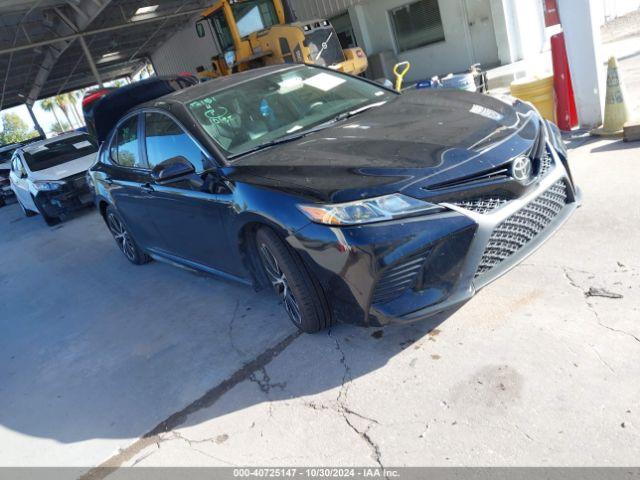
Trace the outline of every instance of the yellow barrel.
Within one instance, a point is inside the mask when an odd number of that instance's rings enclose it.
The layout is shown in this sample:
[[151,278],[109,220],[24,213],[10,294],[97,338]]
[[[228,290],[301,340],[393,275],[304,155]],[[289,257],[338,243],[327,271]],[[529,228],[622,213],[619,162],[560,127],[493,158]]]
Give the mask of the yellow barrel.
[[539,112],[545,119],[556,122],[556,110],[554,90],[554,78],[552,74],[544,77],[527,77],[515,81],[510,85],[511,95],[524,101],[530,102],[537,108]]

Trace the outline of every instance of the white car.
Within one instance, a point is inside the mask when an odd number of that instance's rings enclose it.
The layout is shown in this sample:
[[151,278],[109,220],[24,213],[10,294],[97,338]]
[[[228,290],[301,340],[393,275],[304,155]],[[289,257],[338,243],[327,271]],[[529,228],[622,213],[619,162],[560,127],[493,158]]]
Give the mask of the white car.
[[26,216],[40,214],[48,225],[56,225],[64,215],[74,210],[93,203],[93,193],[87,182],[86,171],[95,163],[97,148],[94,140],[85,133],[70,133],[37,142],[21,147],[15,151],[11,160],[10,184],[19,204]]

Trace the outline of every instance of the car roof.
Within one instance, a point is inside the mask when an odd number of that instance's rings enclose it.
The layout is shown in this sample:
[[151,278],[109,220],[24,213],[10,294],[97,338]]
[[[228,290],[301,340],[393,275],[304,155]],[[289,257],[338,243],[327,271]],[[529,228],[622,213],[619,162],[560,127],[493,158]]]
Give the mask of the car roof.
[[20,147],[21,151],[29,153],[33,149],[37,149],[42,146],[45,145],[69,138],[72,138],[78,136],[84,136],[88,135],[84,132],[69,132],[60,135],[42,140]]

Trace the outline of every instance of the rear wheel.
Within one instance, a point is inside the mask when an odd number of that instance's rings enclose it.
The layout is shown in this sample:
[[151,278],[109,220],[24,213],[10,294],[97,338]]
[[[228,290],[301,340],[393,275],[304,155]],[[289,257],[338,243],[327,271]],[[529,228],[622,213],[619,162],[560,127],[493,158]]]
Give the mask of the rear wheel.
[[314,333],[332,326],[331,318],[324,294],[317,282],[306,269],[300,258],[270,228],[264,227],[256,233],[256,245],[262,268],[265,275],[279,297],[290,319],[296,327],[307,333]]
[[105,220],[109,229],[113,236],[119,248],[128,260],[132,263],[137,265],[141,265],[149,262],[152,259],[140,249],[135,242],[128,231],[124,223],[116,211],[112,206],[108,206],[105,213]]

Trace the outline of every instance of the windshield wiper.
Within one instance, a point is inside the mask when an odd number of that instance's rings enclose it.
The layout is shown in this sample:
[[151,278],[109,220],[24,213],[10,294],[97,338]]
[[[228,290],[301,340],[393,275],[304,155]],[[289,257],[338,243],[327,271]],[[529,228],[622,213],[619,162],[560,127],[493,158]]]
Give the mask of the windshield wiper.
[[251,153],[278,145],[294,141],[316,131],[321,130],[319,127],[311,129],[288,135],[284,136],[265,142],[254,147],[248,150],[238,154],[229,157],[229,159],[233,159],[237,157],[243,156]]
[[334,123],[348,119],[353,117],[361,113],[363,113],[371,109],[379,107],[387,103],[386,99],[385,101],[378,102],[366,105],[350,111],[340,113],[327,122],[322,125]]

